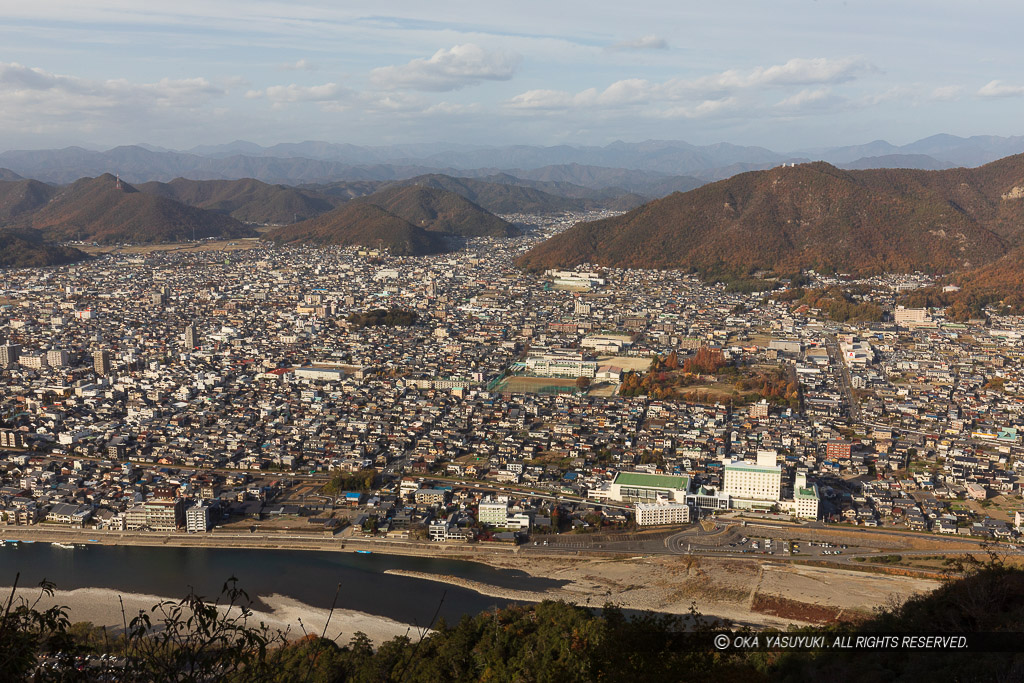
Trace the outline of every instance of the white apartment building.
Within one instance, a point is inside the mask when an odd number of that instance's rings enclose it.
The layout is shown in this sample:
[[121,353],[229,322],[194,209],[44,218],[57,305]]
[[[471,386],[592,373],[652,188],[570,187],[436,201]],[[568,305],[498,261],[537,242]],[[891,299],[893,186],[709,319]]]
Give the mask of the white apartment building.
[[22,354],[19,358],[19,363],[24,367],[31,369],[40,369],[48,367],[47,358],[46,354],[40,353],[31,353],[29,354]]
[[688,505],[669,502],[667,498],[660,498],[654,503],[636,503],[635,508],[635,516],[637,524],[643,526],[651,525],[684,524],[690,522],[690,509]]
[[204,533],[208,531],[210,527],[211,515],[211,507],[200,502],[186,510],[186,529],[188,533]]
[[508,506],[507,499],[503,498],[499,498],[495,500],[485,500],[480,503],[478,509],[478,520],[481,524],[505,528],[507,526],[508,518]]
[[70,356],[67,350],[51,350],[47,352],[46,357],[47,363],[52,367],[64,367],[70,364]]
[[794,513],[796,517],[807,519],[817,519],[819,512],[819,495],[817,485],[812,485],[809,487],[796,487],[794,491]]

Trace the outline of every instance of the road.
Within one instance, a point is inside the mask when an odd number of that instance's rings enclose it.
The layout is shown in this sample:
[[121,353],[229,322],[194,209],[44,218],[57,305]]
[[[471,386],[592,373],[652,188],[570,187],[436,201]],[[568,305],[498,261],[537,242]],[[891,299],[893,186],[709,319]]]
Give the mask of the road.
[[849,409],[849,415],[856,423],[861,421],[861,412],[859,403],[853,394],[851,380],[847,366],[843,358],[836,336],[831,334],[825,336],[826,347],[830,356],[833,375],[840,386],[841,391]]

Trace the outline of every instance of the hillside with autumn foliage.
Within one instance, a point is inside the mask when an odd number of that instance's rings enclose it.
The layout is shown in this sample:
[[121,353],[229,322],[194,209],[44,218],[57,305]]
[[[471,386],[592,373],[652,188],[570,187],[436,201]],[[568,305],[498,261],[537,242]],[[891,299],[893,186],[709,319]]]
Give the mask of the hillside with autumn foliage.
[[454,248],[441,233],[426,230],[373,204],[350,202],[332,211],[312,219],[271,230],[265,236],[278,243],[287,243],[350,246],[354,245],[387,249],[394,255],[422,255],[448,252]]
[[22,268],[61,265],[78,262],[90,258],[87,254],[75,248],[46,241],[39,232],[28,229],[0,229],[0,268]]
[[967,270],[993,262],[1021,243],[1024,236],[1024,155],[1015,155],[975,169],[960,168],[938,171],[895,169],[848,171],[820,162],[746,173],[684,193],[676,193],[616,217],[577,225],[528,251],[518,263],[531,270],[589,264],[626,268],[689,269],[708,277],[739,277],[759,269],[789,274],[804,269],[865,274],[917,271],[944,273]]
[[142,193],[127,183],[119,182],[113,175],[105,174],[95,178],[84,178],[54,193],[47,203],[29,213],[24,213],[11,223],[16,227],[30,227],[41,231],[46,238],[56,240],[72,240],[107,243],[136,243],[145,244],[181,241],[211,237],[226,238],[250,237],[256,234],[252,229],[229,216],[189,206],[170,198]]

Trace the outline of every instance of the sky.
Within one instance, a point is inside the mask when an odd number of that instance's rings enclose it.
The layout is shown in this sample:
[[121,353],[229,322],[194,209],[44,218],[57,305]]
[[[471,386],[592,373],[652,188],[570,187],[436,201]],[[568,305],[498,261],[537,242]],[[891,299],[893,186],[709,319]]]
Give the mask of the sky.
[[4,0],[0,6],[0,149],[36,149],[77,145],[97,149],[139,142],[178,150],[243,139],[265,145],[312,140],[367,145],[444,142],[472,145],[604,145],[617,140],[673,139],[698,144],[725,142],[788,152],[884,140],[900,145],[938,133],[1003,136],[1024,134],[1023,40],[1024,2],[1012,1],[883,0],[558,1],[502,3],[435,0],[322,1],[160,0]]

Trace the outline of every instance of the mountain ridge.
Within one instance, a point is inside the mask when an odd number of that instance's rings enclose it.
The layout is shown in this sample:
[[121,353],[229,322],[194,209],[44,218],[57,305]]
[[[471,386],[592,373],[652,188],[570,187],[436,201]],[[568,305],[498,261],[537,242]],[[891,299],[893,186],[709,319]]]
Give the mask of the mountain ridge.
[[75,263],[91,257],[76,248],[55,244],[44,239],[42,234],[37,231],[29,229],[0,228],[0,268],[34,268]]
[[40,230],[49,239],[92,241],[107,243],[119,242],[142,243],[171,242],[210,237],[250,237],[256,235],[253,230],[229,216],[191,207],[169,198],[140,192],[128,183],[120,182],[109,173],[93,178],[83,178],[61,189],[42,207],[17,219],[17,224]]
[[790,272],[808,268],[869,273],[916,270],[947,272],[991,262],[1020,242],[1024,223],[1024,202],[1004,199],[1016,190],[1024,194],[1024,154],[972,169],[925,171],[891,169],[846,171],[822,162],[745,173],[683,193],[675,193],[617,217],[577,225],[528,251],[519,261],[521,266],[532,269],[590,264],[615,267],[693,269],[708,276],[724,273],[734,277],[760,269]]
[[[775,151],[763,147],[720,143],[697,145],[678,140],[617,141],[603,146],[463,145],[452,143],[425,143],[374,147],[316,141],[281,143],[267,147],[246,141],[196,147],[188,151],[172,151],[148,145],[125,145],[100,152],[72,146],[61,150],[10,150],[0,153],[0,165],[19,175],[47,182],[68,183],[80,177],[118,172],[129,182],[170,181],[180,176],[192,179],[235,179],[250,177],[272,184],[330,183],[342,180],[401,180],[432,173],[466,177],[513,171],[522,176],[542,168],[574,165],[717,180],[740,172],[768,168],[782,163],[819,160],[839,165],[875,158],[875,164],[885,164],[888,156],[923,155],[949,166],[978,166],[1005,156],[1024,152],[1024,136],[974,136],[965,138],[941,133],[902,146],[879,140],[864,144],[807,151]],[[620,185],[628,190],[650,195],[645,188]],[[576,184],[585,184],[581,176],[569,179]]]

